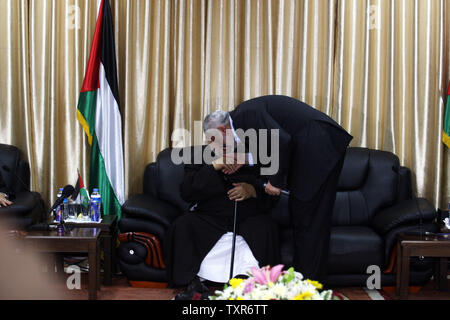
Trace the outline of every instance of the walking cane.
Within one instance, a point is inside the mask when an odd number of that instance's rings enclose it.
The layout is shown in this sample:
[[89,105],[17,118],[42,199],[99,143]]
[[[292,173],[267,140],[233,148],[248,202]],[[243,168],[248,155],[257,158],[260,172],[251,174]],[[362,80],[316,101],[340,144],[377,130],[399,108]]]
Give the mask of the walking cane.
[[235,251],[236,239],[236,233],[237,215],[237,207],[238,203],[236,200],[235,202],[234,216],[233,229],[233,233],[232,252],[231,260],[230,275],[230,279],[232,279],[233,278],[234,264]]

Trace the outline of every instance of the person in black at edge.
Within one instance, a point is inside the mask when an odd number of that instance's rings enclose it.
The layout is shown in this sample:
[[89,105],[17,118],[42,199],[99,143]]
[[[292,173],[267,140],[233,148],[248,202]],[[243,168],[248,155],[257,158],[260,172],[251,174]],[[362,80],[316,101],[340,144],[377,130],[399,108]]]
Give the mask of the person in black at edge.
[[[323,113],[302,102],[286,96],[265,96],[244,102],[226,116],[223,111],[218,111],[208,116],[206,120],[219,119],[211,128],[225,131],[230,129],[234,131],[253,129],[279,130],[279,150],[271,150],[269,140],[268,147],[271,152],[277,152],[279,156],[279,168],[277,172],[269,177],[269,182],[265,190],[268,195],[279,195],[281,190],[286,188],[291,191],[289,204],[294,230],[294,266],[297,271],[302,273],[305,277],[319,281],[324,281],[327,273],[327,263],[333,207],[335,201],[339,176],[342,169],[346,151],[353,137],[332,119]],[[239,172],[241,164],[226,173]],[[258,164],[258,155],[252,155]]]
[[[259,167],[247,165],[241,168],[238,173],[228,175],[223,172],[225,167],[221,158],[213,162],[207,163],[203,160],[203,164],[185,164],[185,174],[180,188],[182,198],[195,207],[195,211],[187,213],[177,219],[168,230],[165,243],[165,256],[167,268],[167,273],[170,287],[187,286],[186,290],[176,296],[175,300],[191,300],[196,293],[201,295],[204,300],[209,296],[208,288],[200,281],[199,274],[200,268],[215,279],[203,278],[219,284],[216,279],[225,279],[219,283],[228,282],[230,266],[232,242],[230,237],[224,242],[224,235],[233,231],[234,209],[235,201],[238,201],[237,235],[242,237],[242,241],[237,241],[233,276],[239,276],[246,273],[250,267],[262,267],[268,265],[273,265],[279,261],[279,249],[278,228],[268,213],[275,197],[267,195],[264,191],[263,182],[259,176]],[[216,264],[206,263],[205,257],[212,255],[216,257]],[[209,146],[197,148],[202,152],[208,147],[211,155],[215,154]],[[243,246],[247,248],[247,255],[244,254]],[[219,242],[223,248],[218,249]]]
[[0,208],[3,207],[11,206],[13,204],[12,200],[14,200],[14,193],[10,190],[9,189],[4,182],[0,171]]

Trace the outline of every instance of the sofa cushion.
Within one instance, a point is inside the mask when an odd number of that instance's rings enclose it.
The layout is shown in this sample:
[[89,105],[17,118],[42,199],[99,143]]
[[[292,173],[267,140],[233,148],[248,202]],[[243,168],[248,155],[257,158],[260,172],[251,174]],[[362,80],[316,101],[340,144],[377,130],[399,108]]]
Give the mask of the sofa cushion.
[[398,193],[398,173],[400,166],[398,157],[392,153],[375,150],[370,150],[370,162],[367,180],[361,190],[365,197],[369,215],[369,219],[375,215],[380,210],[396,204]]
[[[171,160],[172,149],[166,149],[159,154],[157,160],[157,183],[156,188],[158,197],[163,200],[176,206],[182,211],[187,211],[190,205],[181,198],[180,188],[184,175],[184,164],[176,164]],[[175,151],[180,149],[173,149]]]
[[338,226],[343,226],[368,225],[373,216],[382,209],[394,205],[398,198],[399,181],[398,174],[400,167],[398,157],[389,152],[359,148],[350,148],[347,152],[339,181],[337,198],[333,211],[333,225]]
[[359,190],[349,191],[337,192],[335,204],[333,210],[332,226],[367,226],[369,223],[369,215],[364,194]]
[[347,151],[343,167],[341,173],[338,185],[338,189],[341,191],[355,190],[360,188],[364,183],[368,174],[370,154],[367,149],[359,148],[349,148]]
[[331,233],[328,272],[330,274],[365,274],[368,266],[376,265],[383,269],[384,255],[384,243],[382,238],[371,229],[367,227],[354,226],[333,227]]

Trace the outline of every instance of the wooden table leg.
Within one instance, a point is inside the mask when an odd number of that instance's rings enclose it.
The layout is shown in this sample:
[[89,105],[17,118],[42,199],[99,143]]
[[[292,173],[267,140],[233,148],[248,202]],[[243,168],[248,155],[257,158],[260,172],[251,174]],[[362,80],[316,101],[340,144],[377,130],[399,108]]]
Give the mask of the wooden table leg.
[[55,279],[57,279],[57,281],[61,281],[65,279],[66,279],[66,274],[64,268],[64,255],[57,253],[54,255],[55,263],[54,268],[56,267]]
[[403,248],[402,252],[401,265],[400,287],[400,299],[407,299],[408,295],[409,278],[410,274],[410,259],[409,252]]
[[101,251],[99,242],[97,241],[96,245],[97,249],[97,265],[96,282],[96,290],[100,290],[100,272],[101,266],[100,257],[100,253]]
[[55,257],[55,261],[56,271],[60,276],[64,274],[64,256],[61,254],[56,253],[54,257]]
[[439,290],[442,291],[447,291],[448,289],[448,282],[447,278],[448,270],[448,259],[446,258],[439,258],[438,265],[439,265],[439,269],[438,278],[437,280],[439,284]]
[[97,298],[97,290],[98,258],[98,254],[97,250],[98,246],[97,243],[90,243],[89,246],[88,258],[89,262],[89,279],[88,284],[89,300],[96,300]]
[[112,243],[112,239],[113,237],[109,234],[103,236],[104,250],[104,284],[108,286],[112,285],[112,248],[113,250]]
[[397,264],[396,281],[396,295],[399,296],[400,296],[401,286],[402,266],[401,262],[403,261],[401,260],[402,254],[402,250],[401,241],[398,241],[397,246],[397,256],[396,261],[397,259],[396,266]]
[[111,243],[112,253],[111,251],[112,267],[112,273],[114,274],[118,272],[117,261],[116,252],[117,254],[117,230],[115,227],[112,232]]
[[439,258],[435,258],[434,261],[434,274],[433,276],[435,285],[435,289],[439,290],[440,274],[440,260]]

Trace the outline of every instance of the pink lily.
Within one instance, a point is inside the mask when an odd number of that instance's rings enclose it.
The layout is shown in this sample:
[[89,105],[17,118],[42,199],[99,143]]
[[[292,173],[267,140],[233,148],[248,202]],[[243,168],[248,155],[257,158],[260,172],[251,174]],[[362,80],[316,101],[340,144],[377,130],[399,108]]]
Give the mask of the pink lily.
[[269,266],[263,267],[263,268],[259,270],[256,268],[252,268],[252,274],[255,280],[258,284],[265,285],[269,283],[270,282],[275,283],[278,279],[282,272],[284,265],[277,265],[271,269]]
[[282,272],[284,265],[281,264],[274,267],[270,270],[270,281],[273,283],[275,283],[278,279]]
[[268,283],[268,280],[265,274],[265,269],[267,269],[267,267],[261,268],[263,269],[258,269],[254,267],[252,269],[252,274],[258,284],[265,285]]

